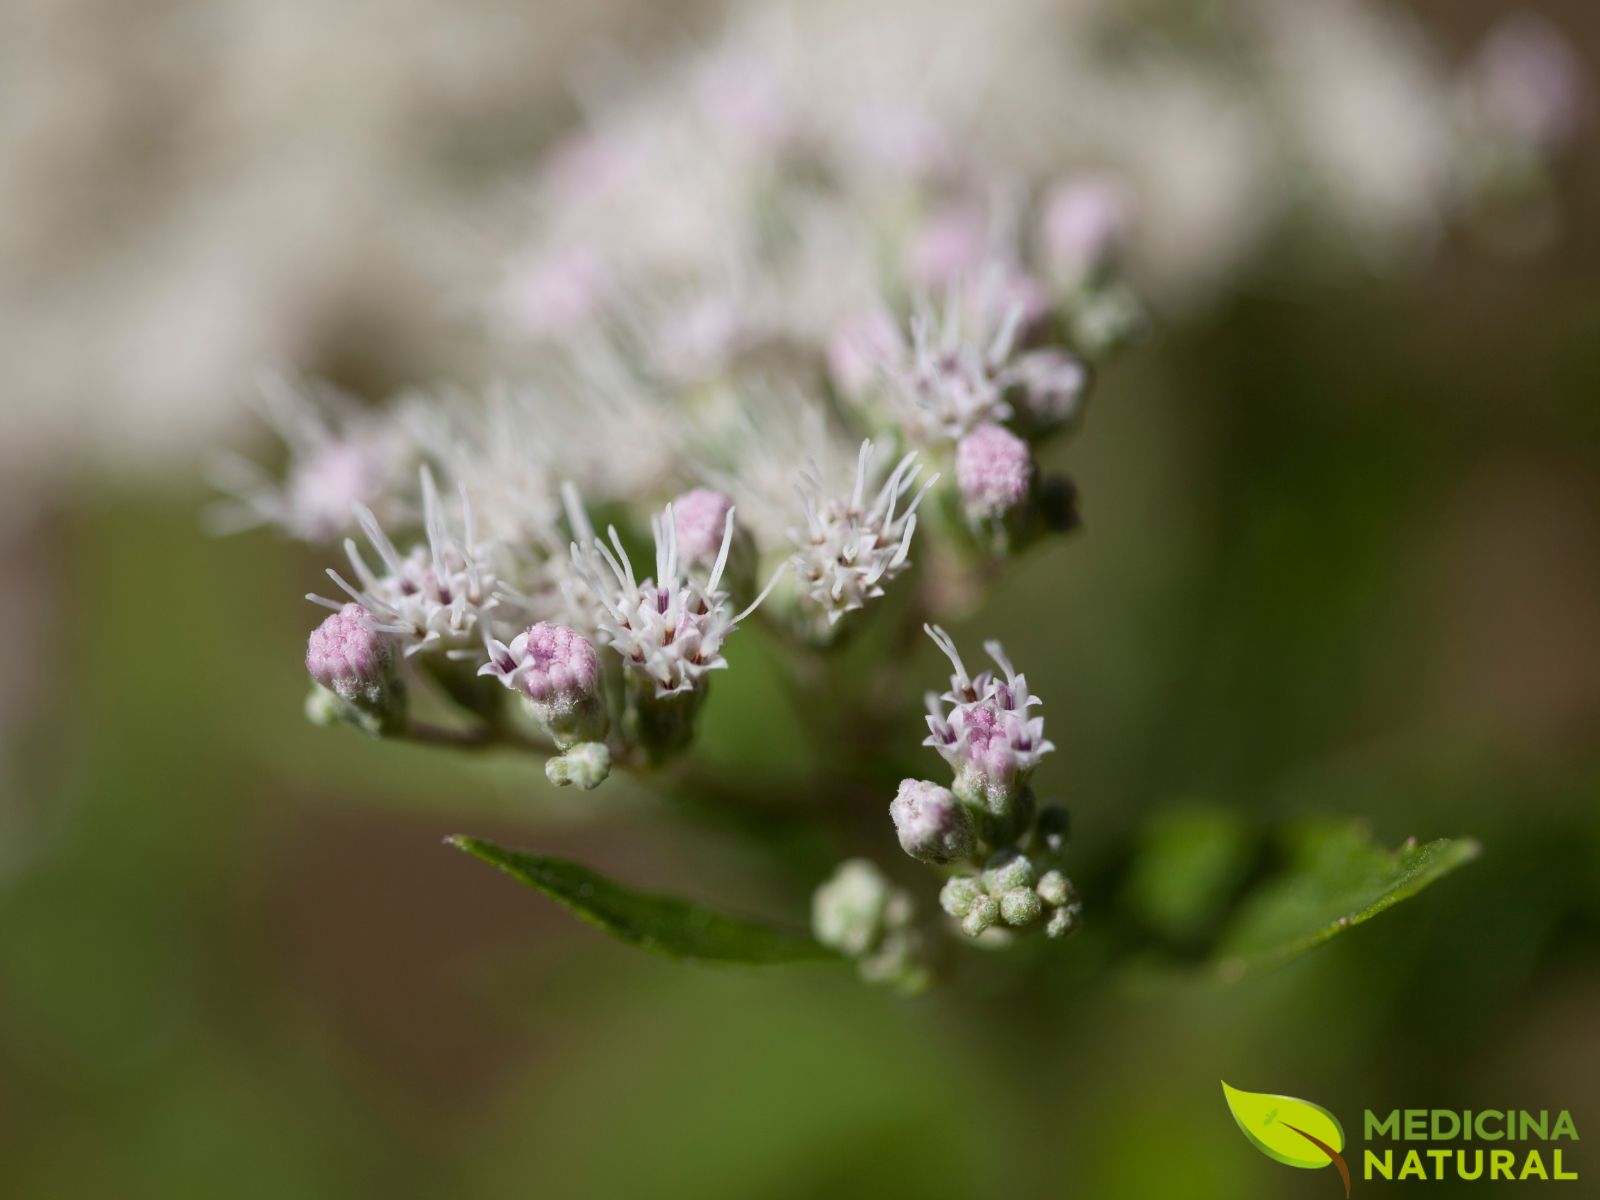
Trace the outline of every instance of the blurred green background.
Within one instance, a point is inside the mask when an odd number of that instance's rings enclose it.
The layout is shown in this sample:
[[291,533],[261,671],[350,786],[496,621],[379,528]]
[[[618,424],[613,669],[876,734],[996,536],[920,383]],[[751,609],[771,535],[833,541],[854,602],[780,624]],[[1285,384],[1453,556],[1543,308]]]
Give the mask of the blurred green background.
[[[1090,929],[1049,967],[998,965],[910,1003],[864,988],[845,970],[722,971],[676,965],[620,946],[439,843],[465,831],[576,858],[632,882],[796,921],[806,892],[736,832],[619,788],[573,798],[548,788],[537,766],[375,744],[303,723],[301,649],[321,562],[265,533],[218,542],[200,530],[204,490],[186,472],[130,483],[90,470],[14,505],[6,523],[8,746],[0,810],[0,1194],[31,1197],[616,1196],[1333,1196],[1335,1180],[1269,1164],[1237,1134],[1217,1083],[1304,1096],[1333,1109],[1355,1139],[1362,1107],[1569,1108],[1584,1139],[1566,1154],[1587,1181],[1600,1171],[1600,630],[1600,177],[1580,161],[1561,242],[1536,260],[1511,264],[1455,243],[1415,279],[1252,289],[1159,336],[1106,377],[1084,434],[1057,456],[1083,489],[1085,531],[1026,560],[966,635],[999,633],[1047,702],[1054,755],[1039,782],[1072,804]],[[1364,816],[1381,843],[1471,833],[1484,856],[1417,898],[1287,967],[1228,989],[1161,982],[1105,953],[1106,934],[1181,950],[1187,938],[1129,878],[1127,863],[1174,805],[1218,806],[1265,836],[1301,815]],[[702,756],[734,771],[783,737],[758,671],[730,671],[713,690]],[[389,348],[356,318],[327,357],[355,377]],[[938,672],[931,647],[914,665],[919,685]]]

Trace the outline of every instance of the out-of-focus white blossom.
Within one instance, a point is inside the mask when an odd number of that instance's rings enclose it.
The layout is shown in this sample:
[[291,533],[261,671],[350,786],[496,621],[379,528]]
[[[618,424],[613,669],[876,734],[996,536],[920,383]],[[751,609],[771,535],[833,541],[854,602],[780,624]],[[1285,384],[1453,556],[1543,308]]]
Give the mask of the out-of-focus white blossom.
[[281,482],[254,463],[234,455],[222,459],[214,469],[215,482],[236,497],[237,503],[218,507],[215,522],[223,530],[235,530],[268,523],[299,539],[318,543],[331,540],[351,528],[356,504],[387,511],[402,479],[412,468],[415,453],[404,431],[388,412],[363,408],[355,399],[326,384],[270,373],[260,381],[258,409],[285,444],[289,459]]

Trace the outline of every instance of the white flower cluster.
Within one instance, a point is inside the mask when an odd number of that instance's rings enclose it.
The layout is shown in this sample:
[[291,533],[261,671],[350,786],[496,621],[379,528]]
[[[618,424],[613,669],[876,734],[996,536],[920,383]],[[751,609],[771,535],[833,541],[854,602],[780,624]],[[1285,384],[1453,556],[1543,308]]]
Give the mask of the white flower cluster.
[[[582,640],[600,651],[586,714],[608,693],[610,750],[657,760],[681,748],[713,673],[728,668],[728,637],[771,595],[761,615],[778,636],[822,648],[919,564],[918,530],[950,544],[925,570],[987,572],[984,557],[1005,558],[1049,530],[1070,527],[1032,455],[1037,441],[1077,422],[1094,361],[1131,338],[1137,322],[1085,339],[1086,319],[1110,297],[1136,312],[1116,269],[1130,225],[1121,192],[1097,175],[1066,191],[1080,211],[1061,214],[1061,178],[999,163],[966,140],[940,83],[906,67],[901,87],[819,90],[788,32],[758,22],[740,28],[689,67],[686,107],[616,100],[546,158],[531,189],[542,240],[508,255],[506,277],[486,300],[489,355],[505,379],[481,398],[455,391],[413,392],[371,407],[318,386],[270,382],[266,402],[290,449],[284,483],[241,467],[232,476],[246,515],[315,542],[343,539],[349,570],[328,572],[341,593],[323,606],[359,605],[366,627],[494,729],[495,705],[482,686],[526,692],[533,646]],[[649,536],[655,569],[634,569]]]
[[[986,34],[1038,27],[1043,0],[1017,0],[1018,27],[980,5],[949,28],[904,14],[887,29],[850,20],[798,37],[810,8],[742,23],[655,88],[607,98],[535,170],[526,221],[539,235],[506,254],[502,278],[482,290],[484,375],[503,379],[484,396],[410,393],[372,408],[319,386],[268,381],[265,402],[290,451],[284,478],[234,464],[234,523],[269,522],[306,541],[343,542],[350,575],[328,572],[342,594],[308,649],[314,715],[376,732],[474,746],[523,742],[549,752],[548,777],[593,788],[616,766],[653,768],[687,748],[714,673],[729,668],[729,637],[757,611],[797,687],[841,682],[824,659],[856,626],[905,622],[867,647],[902,646],[924,614],[939,617],[980,596],[1005,560],[1076,523],[1076,489],[1042,469],[1038,446],[1081,425],[1090,386],[1145,330],[1145,309],[1128,281],[1146,246],[1193,232],[1162,204],[1193,189],[1153,188],[1125,152],[1152,125],[1189,162],[1196,121],[1226,141],[1238,97],[1189,106],[1196,81],[1114,106],[1121,153],[1037,155],[1010,134],[1038,127],[1037,110],[998,133],[975,119],[982,62],[1003,61],[1019,75],[1061,39],[1024,37],[1003,56],[973,52],[937,69],[927,39],[979,49]],[[1033,799],[1032,774],[1052,748],[1027,683],[995,641],[984,644],[997,669],[970,675],[948,634],[925,626],[953,666],[949,691],[929,699],[928,742],[952,768],[950,786],[908,779],[890,809],[908,855],[956,871],[943,905],[975,937],[997,927],[1071,932],[1080,910],[1058,862],[1064,839]],[[1573,68],[1543,34],[1526,32],[1483,64],[1472,110],[1497,139],[1547,149],[1569,134],[1583,108]],[[851,869],[819,910],[821,937],[882,978],[921,976],[909,898],[866,869]],[[1347,133],[1348,112],[1287,106],[1279,116],[1314,145],[1297,167],[1328,174],[1409,220],[1408,184]],[[1276,28],[1278,6],[1249,5],[1270,35],[1249,84],[1323,64],[1314,40]],[[466,729],[410,721],[406,673],[420,675],[475,721]],[[1382,88],[1343,99],[1408,113],[1404,74],[1380,69]],[[1367,44],[1336,2],[1306,18],[1316,29]],[[521,702],[531,735],[504,710],[509,696]],[[827,710],[849,699],[829,693],[807,708]],[[1097,163],[1093,172],[1062,173],[1066,161]],[[1032,83],[1055,86],[1057,71],[1038,69]],[[895,587],[907,603],[872,605]]]

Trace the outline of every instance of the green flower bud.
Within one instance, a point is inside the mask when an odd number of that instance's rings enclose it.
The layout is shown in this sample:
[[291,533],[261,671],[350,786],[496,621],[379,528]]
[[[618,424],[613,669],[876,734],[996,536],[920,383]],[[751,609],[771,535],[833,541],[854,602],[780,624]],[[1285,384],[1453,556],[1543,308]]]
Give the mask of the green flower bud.
[[1013,889],[1031,887],[1035,879],[1034,869],[1027,856],[1015,849],[1004,849],[992,856],[986,865],[981,877],[984,889],[993,896],[1000,896]]
[[608,777],[611,766],[611,756],[606,744],[598,742],[582,742],[547,760],[545,766],[546,776],[553,785],[563,787],[575,784],[588,791],[597,787]]
[[886,877],[867,859],[854,859],[841,864],[832,877],[813,894],[812,915],[813,933],[819,942],[851,958],[859,958],[871,951],[883,938],[894,890]]
[[1053,907],[1059,907],[1067,903],[1074,895],[1071,883],[1062,871],[1053,869],[1041,876],[1036,888],[1037,894],[1044,903]]
[[977,937],[996,923],[1001,914],[999,902],[989,895],[981,895],[974,902],[967,914],[961,921],[961,928],[968,936]]
[[1081,906],[1074,904],[1053,910],[1045,929],[1047,936],[1057,938],[1070,934],[1077,929],[1081,921]]
[[965,917],[985,894],[978,881],[974,877],[959,876],[949,879],[944,885],[940,894],[940,903],[943,910],[952,917],[960,918]]
[[1035,921],[1042,914],[1043,906],[1039,896],[1032,888],[1020,886],[1006,891],[1000,901],[1001,913],[1006,924],[1014,926],[1023,926]]

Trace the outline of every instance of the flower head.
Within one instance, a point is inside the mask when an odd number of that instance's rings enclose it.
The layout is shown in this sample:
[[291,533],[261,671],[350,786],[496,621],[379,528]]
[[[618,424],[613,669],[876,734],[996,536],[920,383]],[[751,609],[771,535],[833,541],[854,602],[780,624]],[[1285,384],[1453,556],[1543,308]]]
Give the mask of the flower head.
[[969,675],[949,634],[934,625],[924,628],[954,666],[950,689],[940,697],[931,693],[927,696],[929,737],[923,743],[937,750],[956,772],[956,794],[999,816],[1009,813],[1041,758],[1055,748],[1044,736],[1043,718],[1028,715],[1031,707],[1041,702],[1029,692],[1025,676],[1015,670],[998,641],[985,642],[985,650],[1000,669],[1001,677],[989,670]]
[[992,263],[973,286],[954,285],[947,289],[942,314],[936,314],[926,297],[919,298],[910,326],[910,344],[901,339],[881,364],[888,394],[911,431],[930,442],[957,440],[982,423],[1004,420],[1012,414],[1004,398],[1006,368],[1011,361],[1022,328],[1038,310],[1038,295],[1001,264]]
[[570,550],[575,572],[599,605],[594,618],[600,640],[620,654],[627,669],[653,682],[656,697],[663,698],[695,691],[710,671],[727,668],[721,652],[726,637],[765,599],[766,591],[737,616],[730,610],[728,593],[719,589],[734,535],[734,509],[727,509],[716,559],[704,583],[688,576],[680,549],[675,509],[671,504],[652,523],[656,552],[656,574],[639,581],[615,527],[609,529],[610,545],[594,537],[586,549],[573,542]]
[[792,561],[807,597],[823,610],[830,626],[845,613],[863,607],[866,600],[884,595],[884,585],[907,567],[910,542],[916,523],[916,509],[938,476],[933,476],[906,502],[922,471],[914,451],[905,453],[874,493],[870,488],[875,469],[874,445],[869,439],[861,444],[851,491],[841,496],[828,491],[814,462],[802,475],[800,494],[806,517],[806,528],[792,528],[788,533],[796,549]]
[[[372,570],[352,539],[346,539],[345,550],[360,587],[348,583],[337,571],[329,569],[328,576],[369,615],[375,629],[394,635],[409,655],[441,648],[455,657],[476,657],[475,642],[479,625],[500,602],[496,594],[496,578],[475,542],[471,508],[462,489],[463,534],[459,537],[450,529],[432,474],[425,466],[421,474],[427,542],[402,555],[383,531],[370,510],[358,505],[355,512],[367,539],[380,558],[382,573]],[[307,598],[338,611],[341,603],[314,595]]]
[[527,699],[531,711],[560,746],[599,739],[605,735],[608,723],[603,694],[600,665],[593,645],[586,637],[565,626],[540,621],[516,636],[508,645],[492,639],[487,642],[489,661],[479,669],[479,675],[492,675]]
[[267,523],[300,540],[319,543],[332,540],[351,526],[353,508],[357,503],[388,511],[400,480],[415,459],[402,429],[390,418],[363,408],[356,400],[332,387],[279,374],[267,374],[260,383],[256,407],[282,438],[289,451],[287,470],[281,482],[250,461],[233,456],[217,464],[216,483],[238,501],[218,509],[218,525],[229,532]]

